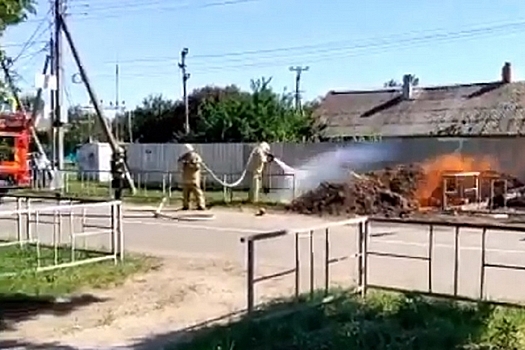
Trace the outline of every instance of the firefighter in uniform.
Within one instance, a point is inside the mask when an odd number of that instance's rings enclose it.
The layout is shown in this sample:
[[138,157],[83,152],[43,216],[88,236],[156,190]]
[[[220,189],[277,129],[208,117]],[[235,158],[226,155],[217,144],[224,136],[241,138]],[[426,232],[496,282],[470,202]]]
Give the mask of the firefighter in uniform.
[[199,154],[195,151],[193,146],[188,144],[184,145],[186,151],[178,160],[179,166],[182,166],[182,178],[183,210],[189,210],[190,196],[193,195],[197,203],[197,210],[205,210],[205,201],[204,194],[201,188],[201,169],[202,159]]
[[251,163],[251,167],[250,172],[252,176],[252,180],[249,195],[249,202],[253,203],[257,203],[259,200],[259,193],[261,188],[263,171],[266,164],[274,160],[274,156],[270,152],[270,145],[266,142],[261,142],[254,150]]

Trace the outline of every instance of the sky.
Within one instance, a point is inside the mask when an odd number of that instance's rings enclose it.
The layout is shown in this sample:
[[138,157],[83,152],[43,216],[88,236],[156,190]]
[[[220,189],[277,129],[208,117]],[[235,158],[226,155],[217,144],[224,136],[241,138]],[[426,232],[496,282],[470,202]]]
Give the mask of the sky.
[[[187,67],[191,75],[187,85],[189,90],[207,85],[223,86],[233,84],[249,90],[251,79],[272,77],[272,86],[277,92],[294,90],[295,73],[289,70],[290,66],[308,66],[301,79],[302,98],[310,100],[324,95],[331,90],[354,90],[382,88],[383,83],[391,79],[401,81],[404,74],[416,74],[422,86],[491,81],[500,79],[502,64],[507,61],[512,63],[513,80],[525,78],[525,59],[523,41],[525,37],[525,0],[443,0],[437,1],[405,0],[401,1],[371,0],[366,1],[316,0],[67,0],[67,23],[98,97],[106,105],[116,99],[115,66],[119,64],[119,99],[129,108],[136,106],[149,94],[160,94],[169,99],[180,99],[182,94],[181,74],[178,64],[182,48],[188,47]],[[25,92],[35,91],[35,75],[41,71],[46,54],[46,42],[50,36],[49,0],[39,0],[37,14],[24,23],[8,29],[1,41],[10,57],[16,58],[14,68],[22,76],[21,87]],[[74,81],[73,76],[77,71],[71,53],[65,49],[65,105],[88,105],[89,98],[84,87]]]

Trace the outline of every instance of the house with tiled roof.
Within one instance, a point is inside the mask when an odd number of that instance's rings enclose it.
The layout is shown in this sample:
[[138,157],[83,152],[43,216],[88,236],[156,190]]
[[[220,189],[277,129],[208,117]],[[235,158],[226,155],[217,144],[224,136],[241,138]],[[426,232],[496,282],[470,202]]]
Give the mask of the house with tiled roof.
[[317,112],[318,116],[328,125],[324,136],[331,138],[348,139],[354,137],[367,137],[374,135],[388,138],[393,137],[422,137],[437,136],[441,137],[514,136],[525,134],[525,116],[523,112],[525,105],[525,82],[512,82],[511,63],[505,63],[501,71],[501,79],[493,82],[429,87],[413,86],[413,75],[404,75],[402,86],[369,91],[330,91],[324,98]]

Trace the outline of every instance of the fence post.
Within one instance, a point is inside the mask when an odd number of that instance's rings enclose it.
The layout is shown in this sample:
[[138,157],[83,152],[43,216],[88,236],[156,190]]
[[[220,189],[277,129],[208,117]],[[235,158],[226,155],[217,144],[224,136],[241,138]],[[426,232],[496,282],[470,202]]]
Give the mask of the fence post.
[[20,246],[22,246],[22,215],[20,211],[22,210],[22,198],[17,198],[17,204],[16,208],[18,213],[17,214],[17,239],[19,243]]
[[314,293],[315,285],[315,267],[314,242],[313,238],[314,232],[315,231],[311,230],[309,232],[309,240],[310,260],[309,264],[310,266],[310,297],[313,297]]
[[119,202],[116,204],[117,208],[117,233],[119,241],[118,245],[119,251],[119,256],[120,262],[124,260],[125,251],[124,246],[125,243],[124,238],[123,221],[123,217],[122,202]]
[[457,296],[458,294],[458,288],[459,266],[459,235],[460,227],[458,224],[455,228],[454,237],[454,280],[453,284],[454,294],[452,295]]
[[26,204],[25,209],[27,210],[26,217],[26,237],[27,241],[31,241],[32,240],[31,225],[31,203],[30,205],[31,200],[30,198],[26,198]]
[[485,274],[486,256],[486,233],[487,229],[483,228],[482,232],[481,253],[481,263],[480,282],[480,286],[479,299],[483,301],[484,299]]
[[362,240],[364,229],[363,224],[361,221],[358,225],[357,246],[357,251],[356,255],[357,261],[357,287],[362,294]]
[[299,242],[300,242],[299,238],[299,234],[297,231],[295,234],[295,296],[296,300],[299,296],[300,288],[300,255]]
[[325,230],[325,296],[328,295],[330,282],[330,271],[329,267],[330,261],[330,245],[329,234],[329,230],[327,227]]
[[[227,187],[223,185],[222,188],[223,186],[223,199],[226,204],[227,200]],[[223,174],[223,183],[226,183],[226,174]]]
[[362,268],[363,272],[362,283],[362,297],[366,297],[367,292],[368,262],[368,245],[369,225],[369,221],[367,218],[363,226],[364,226],[363,233],[362,246],[363,244],[362,253],[362,261],[363,259]]
[[111,238],[111,243],[110,250],[111,248],[111,253],[115,255],[115,263],[117,262],[117,258],[118,254],[117,249],[118,242],[116,238],[117,236],[117,226],[116,211],[115,204],[110,205],[110,216]]
[[432,293],[433,288],[432,287],[432,282],[433,278],[432,273],[432,265],[433,267],[432,261],[433,251],[434,229],[434,225],[431,224],[429,227],[429,232],[428,259],[428,293]]
[[254,307],[254,298],[255,300],[254,293],[254,241],[250,239],[247,242],[247,308],[248,314],[252,314]]

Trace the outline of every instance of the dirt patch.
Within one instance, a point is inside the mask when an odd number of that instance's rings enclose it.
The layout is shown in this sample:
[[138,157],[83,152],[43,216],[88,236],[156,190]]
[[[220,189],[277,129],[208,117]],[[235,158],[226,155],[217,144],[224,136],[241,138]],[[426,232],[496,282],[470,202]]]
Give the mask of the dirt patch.
[[133,278],[120,287],[113,290],[91,292],[98,297],[107,301],[80,308],[67,315],[59,316],[42,315],[30,320],[17,324],[14,330],[1,333],[0,344],[8,339],[19,340],[33,344],[52,344],[59,345],[99,347],[130,345],[153,346],[164,339],[155,339],[154,334],[171,333],[175,331],[218,316],[227,314],[243,308],[245,304],[245,275],[242,268],[239,264],[223,260],[170,258],[164,261],[162,266],[147,274]]

